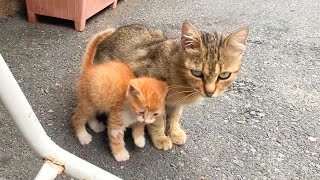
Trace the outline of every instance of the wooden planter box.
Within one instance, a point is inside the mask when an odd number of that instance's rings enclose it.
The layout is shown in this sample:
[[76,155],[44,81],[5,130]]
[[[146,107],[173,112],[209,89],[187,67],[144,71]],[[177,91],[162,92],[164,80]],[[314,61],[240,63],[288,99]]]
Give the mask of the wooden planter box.
[[37,21],[37,15],[42,15],[60,18],[74,21],[76,31],[84,31],[85,27],[86,20],[103,9],[112,4],[112,9],[116,8],[117,4],[117,0],[26,0],[28,19],[29,22],[34,23]]

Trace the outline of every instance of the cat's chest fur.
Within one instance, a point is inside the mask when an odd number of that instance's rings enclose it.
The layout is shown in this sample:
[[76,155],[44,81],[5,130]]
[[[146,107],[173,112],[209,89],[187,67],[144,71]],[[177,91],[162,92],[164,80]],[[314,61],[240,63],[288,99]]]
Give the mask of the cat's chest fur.
[[128,109],[124,109],[124,110],[120,112],[120,116],[123,122],[124,129],[125,128],[126,128],[130,126],[132,124],[136,122],[137,122],[137,118],[135,114],[131,111]]

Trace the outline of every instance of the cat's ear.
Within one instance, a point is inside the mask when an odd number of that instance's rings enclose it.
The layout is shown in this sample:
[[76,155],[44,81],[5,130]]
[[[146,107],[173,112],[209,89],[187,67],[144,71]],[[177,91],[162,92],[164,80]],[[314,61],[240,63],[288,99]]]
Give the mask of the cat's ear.
[[187,22],[184,22],[182,26],[181,39],[181,46],[188,52],[193,53],[191,52],[196,52],[200,49],[201,45],[201,38],[200,34],[194,26],[190,23],[186,21]]
[[229,35],[226,41],[225,42],[225,47],[228,49],[241,54],[244,52],[246,45],[249,33],[249,27],[242,27],[235,32]]
[[141,94],[140,90],[135,86],[135,84],[130,81],[128,86],[127,93],[128,94],[132,96],[137,97]]

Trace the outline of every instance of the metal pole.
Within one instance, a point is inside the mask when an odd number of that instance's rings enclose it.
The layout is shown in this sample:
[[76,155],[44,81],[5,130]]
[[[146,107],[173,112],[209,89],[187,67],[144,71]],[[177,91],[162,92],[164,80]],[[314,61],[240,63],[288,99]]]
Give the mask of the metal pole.
[[0,53],[0,99],[4,106],[7,110],[18,128],[30,147],[41,157],[64,167],[64,173],[68,175],[77,179],[83,179],[106,180],[104,179],[113,180],[118,180],[121,179],[101,169],[96,166],[89,163],[68,152],[61,148],[52,141],[47,135],[37,118],[31,107],[12,74]]
[[63,169],[64,169],[63,166],[58,165],[48,160],[45,161],[45,162],[38,173],[35,179],[36,180],[54,180],[57,176],[58,174],[62,173]]

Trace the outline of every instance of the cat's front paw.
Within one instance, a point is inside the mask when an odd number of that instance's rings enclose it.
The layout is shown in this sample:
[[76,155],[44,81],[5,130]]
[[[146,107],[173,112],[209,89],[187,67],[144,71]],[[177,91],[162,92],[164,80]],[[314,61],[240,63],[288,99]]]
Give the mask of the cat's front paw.
[[153,145],[158,149],[164,150],[168,150],[172,148],[172,143],[171,139],[167,136],[162,136],[154,138],[153,139]]
[[135,145],[141,148],[143,148],[145,145],[145,137],[141,136],[134,139],[134,141]]
[[87,145],[88,144],[92,141],[92,137],[88,132],[84,131],[85,132],[82,132],[78,134],[77,135],[78,138],[80,143],[83,145]]
[[185,130],[179,129],[177,130],[175,130],[170,133],[170,136],[172,143],[176,144],[181,145],[186,143],[186,135],[184,131]]
[[121,150],[120,152],[114,153],[114,158],[117,159],[115,160],[119,162],[121,161],[125,161],[129,160],[130,156],[128,151],[125,149]]

